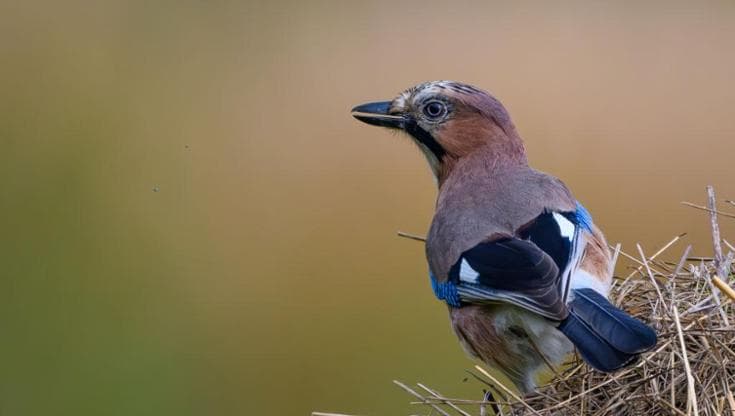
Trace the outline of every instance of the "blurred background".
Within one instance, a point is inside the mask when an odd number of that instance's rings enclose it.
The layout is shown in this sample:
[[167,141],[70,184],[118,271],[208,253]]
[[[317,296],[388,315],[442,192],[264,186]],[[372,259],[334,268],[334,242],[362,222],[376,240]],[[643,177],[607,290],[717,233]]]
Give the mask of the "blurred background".
[[[391,98],[410,85],[433,79],[458,79],[491,91],[506,104],[525,140],[533,166],[562,178],[591,211],[611,241],[633,255],[636,241],[650,254],[680,232],[690,233],[675,253],[694,243],[694,255],[712,255],[707,214],[681,205],[680,200],[705,205],[705,184],[715,185],[719,198],[735,198],[733,154],[735,134],[735,2],[512,2],[380,2],[72,1],[62,2],[4,1],[0,8],[0,415],[90,414],[124,415],[307,414],[313,410],[363,414],[406,414],[418,411],[390,380],[425,383],[448,395],[480,399],[482,386],[466,377],[472,362],[464,356],[449,327],[445,307],[432,297],[421,243],[395,237],[396,230],[425,234],[431,217],[436,190],[425,160],[408,139],[353,121],[348,111],[359,102]],[[735,220],[722,218],[723,238],[733,238]]]

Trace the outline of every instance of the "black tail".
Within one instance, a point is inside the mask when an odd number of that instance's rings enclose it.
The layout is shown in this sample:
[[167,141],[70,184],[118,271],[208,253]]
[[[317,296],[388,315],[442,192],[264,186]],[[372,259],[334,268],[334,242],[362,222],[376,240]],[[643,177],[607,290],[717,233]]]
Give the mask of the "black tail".
[[653,329],[614,306],[603,296],[591,289],[575,289],[574,298],[570,305],[570,314],[558,327],[572,342],[586,362],[599,371],[610,372],[625,366],[635,360],[639,354],[654,347],[657,341],[656,335]]

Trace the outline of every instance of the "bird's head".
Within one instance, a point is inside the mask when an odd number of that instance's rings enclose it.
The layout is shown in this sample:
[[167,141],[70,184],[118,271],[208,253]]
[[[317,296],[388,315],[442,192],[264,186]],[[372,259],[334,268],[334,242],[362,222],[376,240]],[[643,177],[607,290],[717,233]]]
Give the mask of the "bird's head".
[[524,147],[507,112],[500,102],[488,93],[470,85],[452,81],[434,81],[417,85],[404,91],[391,101],[373,102],[357,106],[352,109],[352,115],[359,120],[369,124],[406,131],[423,152],[440,184],[449,174],[457,163],[471,155],[485,158],[492,163],[526,163]]

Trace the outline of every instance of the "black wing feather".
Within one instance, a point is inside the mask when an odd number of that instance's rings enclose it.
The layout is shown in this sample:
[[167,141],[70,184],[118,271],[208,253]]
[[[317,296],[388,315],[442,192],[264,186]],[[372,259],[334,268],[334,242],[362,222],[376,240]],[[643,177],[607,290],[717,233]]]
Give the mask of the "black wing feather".
[[[518,234],[521,238],[530,240],[551,257],[557,265],[560,271],[564,270],[569,260],[572,244],[571,240],[562,236],[560,226],[551,212],[540,214],[533,223],[523,228]],[[570,219],[567,215],[565,218]]]
[[508,238],[503,240],[479,244],[465,253],[463,257],[474,270],[479,273],[478,283],[502,290],[526,290],[548,286],[555,283],[553,277],[557,276],[559,270],[555,263],[548,255],[532,242],[514,238]]
[[[514,238],[505,238],[497,241],[481,243],[466,252],[450,271],[450,279],[458,283],[460,294],[467,294],[463,300],[478,303],[485,301],[504,301],[515,304],[553,319],[564,319],[568,312],[562,300],[559,284],[560,273],[558,267],[552,258],[531,241]],[[461,276],[463,259],[477,275],[472,282]],[[470,286],[464,291],[463,286]]]
[[[568,216],[556,217],[550,211],[540,215],[531,223],[519,230],[517,237],[504,237],[491,241],[482,242],[464,252],[460,258],[450,270],[449,279],[457,283],[461,299],[468,303],[503,302],[512,303],[553,319],[564,319],[568,313],[563,297],[561,285],[562,274],[570,260],[573,242],[571,237],[563,236],[559,221],[567,220],[576,226]],[[464,269],[468,266],[472,269]]]

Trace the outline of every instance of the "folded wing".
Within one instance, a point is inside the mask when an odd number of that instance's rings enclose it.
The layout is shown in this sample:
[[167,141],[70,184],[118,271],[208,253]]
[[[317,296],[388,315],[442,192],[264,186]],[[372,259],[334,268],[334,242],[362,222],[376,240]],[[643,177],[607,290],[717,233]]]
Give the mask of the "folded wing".
[[554,320],[561,320],[567,317],[568,312],[565,301],[569,285],[569,277],[578,260],[580,227],[574,220],[574,215],[554,212],[547,212],[540,215],[532,222],[521,228],[515,236],[499,236],[491,240],[483,242],[464,252],[450,270],[449,279],[455,283],[460,300],[467,303],[509,302]]

